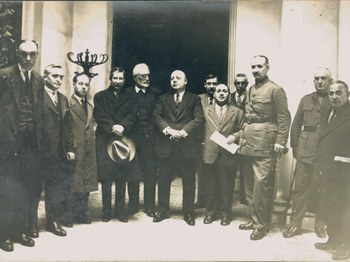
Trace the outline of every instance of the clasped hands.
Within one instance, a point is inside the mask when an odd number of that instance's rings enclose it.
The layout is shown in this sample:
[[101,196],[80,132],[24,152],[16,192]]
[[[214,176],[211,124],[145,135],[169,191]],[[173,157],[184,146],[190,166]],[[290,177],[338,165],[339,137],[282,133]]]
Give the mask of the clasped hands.
[[183,138],[187,136],[187,133],[183,130],[178,130],[170,128],[169,128],[166,130],[166,134],[169,135],[170,135],[170,139],[176,141],[177,141],[181,138]]
[[112,133],[116,134],[118,136],[122,136],[124,131],[124,127],[122,125],[116,124],[112,126]]

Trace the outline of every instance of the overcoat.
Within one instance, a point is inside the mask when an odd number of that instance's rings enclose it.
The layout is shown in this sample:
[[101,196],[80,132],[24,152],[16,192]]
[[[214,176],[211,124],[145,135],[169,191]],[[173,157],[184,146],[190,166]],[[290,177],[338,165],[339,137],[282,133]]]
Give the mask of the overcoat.
[[71,192],[90,192],[98,189],[97,178],[96,149],[95,146],[95,137],[93,113],[93,106],[87,99],[87,109],[85,113],[81,103],[73,94],[70,100],[70,110],[72,118],[73,139],[76,157],[73,174],[71,188]]

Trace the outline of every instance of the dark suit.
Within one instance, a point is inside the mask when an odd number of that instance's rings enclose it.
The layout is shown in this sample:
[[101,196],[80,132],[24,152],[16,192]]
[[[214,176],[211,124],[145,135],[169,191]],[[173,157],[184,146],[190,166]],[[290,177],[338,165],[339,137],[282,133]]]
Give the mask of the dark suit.
[[172,180],[175,175],[181,175],[183,182],[183,209],[184,213],[193,213],[195,192],[195,181],[196,161],[200,150],[201,142],[200,133],[203,122],[203,112],[200,99],[198,96],[186,91],[176,111],[176,104],[174,98],[174,94],[170,92],[159,97],[154,112],[154,121],[160,132],[162,132],[167,126],[176,130],[183,130],[187,132],[188,136],[177,141],[172,140],[167,136],[162,133],[156,138],[155,148],[157,156],[160,158],[159,165],[159,169],[160,173],[158,191],[158,205],[160,210],[168,211],[169,207],[170,189]]
[[0,167],[0,236],[6,237],[12,234],[25,233],[37,222],[37,208],[41,191],[41,181],[38,158],[40,134],[40,101],[42,100],[43,82],[43,78],[37,73],[32,71],[31,76],[30,87],[26,86],[20,74],[18,65],[14,65],[0,70]]
[[143,179],[144,187],[144,206],[145,210],[151,209],[154,210],[155,206],[156,179],[157,167],[154,147],[155,137],[155,133],[153,119],[153,113],[156,102],[160,94],[160,90],[150,87],[147,88],[144,94],[140,89],[139,93],[136,93],[135,87],[131,87],[126,90],[137,110],[137,120],[135,125],[131,131],[131,136],[135,144]]
[[349,137],[350,127],[350,104],[348,103],[336,111],[336,117],[328,123],[328,119],[330,114],[330,110],[324,111],[321,116],[320,128],[317,153],[317,160],[316,165],[317,171],[323,180],[323,188],[322,192],[323,198],[322,207],[322,214],[325,218],[329,239],[328,241],[332,246],[339,247],[343,244],[348,250],[350,247],[350,210],[349,206],[350,200],[350,164],[339,161],[339,157],[346,158],[349,162],[350,158],[350,141]]
[[217,144],[210,140],[210,136],[216,131],[217,131],[226,137],[233,134],[238,142],[239,138],[239,131],[243,124],[244,119],[243,115],[243,111],[231,105],[227,106],[226,112],[221,118],[216,112],[214,104],[213,106],[209,106],[204,109],[205,125],[204,145],[202,155],[202,159],[204,163],[204,167],[206,179],[206,209],[207,215],[229,217],[231,216],[232,204],[233,186],[236,174],[236,156],[221,147]]
[[58,100],[56,106],[53,102],[46,91],[44,91],[41,118],[42,123],[41,130],[41,149],[40,153],[41,157],[44,176],[45,200],[46,217],[47,223],[51,223],[54,221],[60,221],[64,215],[64,209],[70,199],[70,184],[72,173],[73,163],[68,162],[67,157],[67,152],[75,152],[73,140],[71,117],[69,109],[69,103],[67,97],[57,91]]
[[[128,94],[123,89],[120,93],[118,97],[115,95],[113,86],[109,86],[108,89],[98,92],[94,98],[94,117],[97,123],[96,140],[96,151],[98,174],[98,179],[102,184],[102,193],[103,211],[104,215],[111,216],[111,187],[114,180],[116,183],[116,204],[115,208],[116,213],[124,212],[125,200],[125,183],[127,181],[132,183],[140,179],[140,173],[137,158],[132,161],[120,164],[113,162],[108,155],[106,148],[108,140],[116,135],[112,131],[112,127],[116,124],[121,124],[124,128],[124,135],[129,137],[132,128],[136,120],[136,111]],[[129,207],[138,208],[139,202],[139,195],[138,188],[132,192],[129,192]]]

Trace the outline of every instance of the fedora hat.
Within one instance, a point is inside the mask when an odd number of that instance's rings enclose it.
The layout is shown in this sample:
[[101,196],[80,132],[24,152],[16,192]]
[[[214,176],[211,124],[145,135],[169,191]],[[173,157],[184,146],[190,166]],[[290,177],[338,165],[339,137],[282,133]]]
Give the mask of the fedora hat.
[[132,161],[134,158],[136,153],[136,149],[134,144],[132,140],[124,136],[120,138],[113,137],[108,140],[107,145],[107,151],[109,156],[113,161],[117,163],[128,162]]

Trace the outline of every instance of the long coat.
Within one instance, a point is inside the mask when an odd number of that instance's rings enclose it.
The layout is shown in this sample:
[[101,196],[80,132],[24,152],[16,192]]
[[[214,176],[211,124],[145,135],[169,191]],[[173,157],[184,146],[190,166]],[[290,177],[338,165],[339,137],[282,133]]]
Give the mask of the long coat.
[[71,187],[71,192],[90,192],[98,189],[97,176],[96,151],[95,144],[95,138],[93,114],[93,105],[87,100],[87,112],[85,112],[80,101],[73,94],[70,100],[70,110],[72,118],[73,139],[75,148],[75,152],[76,158]]
[[156,153],[159,158],[166,158],[175,146],[179,146],[181,152],[186,159],[194,159],[198,156],[201,144],[201,129],[203,126],[203,111],[200,97],[187,91],[186,90],[178,109],[178,114],[176,111],[176,104],[174,98],[174,94],[170,92],[160,96],[158,100],[153,114],[155,123],[160,131],[164,130],[168,126],[174,129],[178,130],[182,129],[187,132],[188,136],[177,141],[170,140],[168,136],[165,136],[162,132],[156,139],[155,147]]
[[123,89],[117,98],[114,92],[114,87],[110,86],[108,89],[98,92],[94,98],[94,113],[93,111],[94,118],[97,123],[96,138],[96,150],[98,174],[98,180],[108,180],[125,177],[126,174],[128,179],[137,179],[140,175],[134,162],[135,161],[131,161],[128,174],[124,173],[124,169],[121,164],[114,163],[110,158],[107,151],[107,143],[110,138],[115,137],[115,134],[111,132],[113,125],[118,124],[122,125],[124,127],[124,131],[123,135],[129,136],[132,128],[137,118],[135,109],[129,96]]

